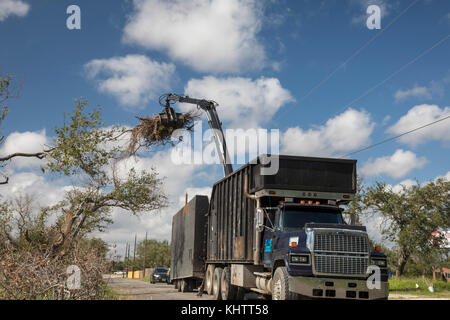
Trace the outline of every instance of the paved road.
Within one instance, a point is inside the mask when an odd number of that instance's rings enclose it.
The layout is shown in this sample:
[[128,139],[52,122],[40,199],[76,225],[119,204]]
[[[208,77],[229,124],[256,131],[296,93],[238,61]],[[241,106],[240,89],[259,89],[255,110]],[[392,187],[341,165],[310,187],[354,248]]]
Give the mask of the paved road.
[[138,280],[134,280],[112,277],[105,277],[105,280],[110,288],[111,288],[118,294],[120,298],[134,300],[212,300],[212,296],[204,295],[201,297],[197,297],[197,292],[185,293],[178,292],[173,285],[168,285],[164,283],[150,284],[150,283]]

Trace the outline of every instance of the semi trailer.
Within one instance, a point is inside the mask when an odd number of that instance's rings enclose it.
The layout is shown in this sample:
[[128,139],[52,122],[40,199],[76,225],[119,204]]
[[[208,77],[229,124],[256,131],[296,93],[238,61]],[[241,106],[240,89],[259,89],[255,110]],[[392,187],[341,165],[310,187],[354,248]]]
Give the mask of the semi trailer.
[[[203,206],[196,206],[200,198],[206,204],[205,197],[196,197],[174,216],[172,234],[172,269],[175,286],[189,291],[198,287],[201,278],[205,284],[200,288],[217,299],[231,300],[242,298],[243,292],[254,291],[277,300],[305,298],[354,299],[388,299],[388,276],[386,256],[382,253],[371,249],[366,227],[347,224],[344,219],[342,206],[353,200],[356,190],[356,160],[284,156],[278,157],[279,169],[276,175],[262,175],[261,171],[267,163],[263,156],[233,172],[214,184],[206,213]],[[177,276],[179,267],[191,261],[197,272],[184,277]],[[191,239],[197,238],[199,242],[190,244],[192,254],[179,252],[180,242],[186,243],[187,236]],[[369,266],[375,266],[379,273],[377,285],[370,282]],[[198,223],[185,224],[181,231],[180,214],[186,221],[192,214]],[[179,259],[180,254],[189,259]]]

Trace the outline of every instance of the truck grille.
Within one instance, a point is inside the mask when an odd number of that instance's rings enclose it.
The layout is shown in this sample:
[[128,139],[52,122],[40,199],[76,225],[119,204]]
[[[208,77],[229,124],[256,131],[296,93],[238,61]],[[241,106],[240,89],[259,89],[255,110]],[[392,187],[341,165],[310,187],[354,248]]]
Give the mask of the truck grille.
[[367,237],[359,235],[342,233],[344,234],[330,233],[316,233],[314,239],[314,251],[333,252],[339,252],[356,253],[367,254],[369,250],[369,246]]
[[367,257],[336,256],[322,255],[315,255],[314,260],[316,273],[327,274],[359,275],[363,275],[366,273],[368,265],[368,261]]
[[336,274],[347,275],[365,275],[367,270],[369,257],[368,258],[369,248],[368,238],[366,234],[358,234],[347,232],[314,232],[313,257],[315,273],[319,274],[338,275]]

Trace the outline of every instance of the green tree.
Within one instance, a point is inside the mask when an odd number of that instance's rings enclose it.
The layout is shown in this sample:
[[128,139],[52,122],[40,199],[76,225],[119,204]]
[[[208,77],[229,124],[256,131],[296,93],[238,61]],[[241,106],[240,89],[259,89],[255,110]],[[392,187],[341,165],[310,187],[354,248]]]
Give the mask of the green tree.
[[403,187],[403,191],[395,192],[383,183],[377,183],[373,186],[366,188],[362,198],[366,214],[380,214],[383,220],[382,229],[383,234],[388,240],[396,243],[398,258],[395,262],[396,276],[404,273],[406,264],[414,257],[427,260],[429,265],[433,256],[434,265],[441,263],[435,259],[449,251],[439,246],[439,242],[444,239],[435,239],[431,242],[432,232],[448,228],[450,224],[450,204],[449,200],[450,182],[442,178],[424,185],[415,185],[409,188]]
[[145,253],[145,267],[169,267],[171,258],[170,251],[170,246],[168,241],[160,241],[151,239],[153,240],[144,240],[138,243],[136,250],[136,266],[134,267],[141,269],[144,264],[144,251]]
[[106,226],[111,223],[110,214],[112,208],[119,208],[134,214],[149,212],[163,208],[167,205],[167,198],[161,190],[162,182],[155,170],[136,172],[133,168],[125,172],[119,172],[117,164],[122,156],[122,150],[117,140],[126,129],[118,127],[114,127],[106,129],[99,110],[95,109],[89,112],[85,111],[87,104],[87,100],[76,100],[75,111],[68,116],[69,122],[60,127],[55,129],[54,147],[46,153],[46,165],[41,168],[45,172],[61,174],[71,177],[79,183],[65,195],[65,199],[52,208],[48,208],[49,212],[61,210],[65,213],[59,218],[60,237],[54,244],[55,253],[64,254],[71,243],[95,230],[103,231]]
[[98,257],[105,259],[109,250],[109,248],[108,243],[103,240],[99,238],[85,238],[80,240],[79,246],[82,248],[88,249],[91,251],[96,253]]

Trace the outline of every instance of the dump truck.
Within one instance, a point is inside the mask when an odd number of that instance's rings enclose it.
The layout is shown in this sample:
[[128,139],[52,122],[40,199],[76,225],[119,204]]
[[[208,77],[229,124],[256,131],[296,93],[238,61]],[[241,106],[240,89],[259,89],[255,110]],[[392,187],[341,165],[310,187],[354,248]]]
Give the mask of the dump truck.
[[[176,285],[191,290],[203,280],[203,289],[217,299],[230,300],[242,298],[245,292],[254,291],[277,300],[309,298],[350,299],[388,299],[388,276],[386,256],[379,251],[371,250],[367,231],[364,226],[349,225],[344,220],[342,206],[352,201],[356,192],[356,160],[286,156],[279,155],[278,159],[279,169],[275,175],[261,175],[262,169],[267,166],[267,159],[262,156],[238,169],[214,184],[206,214],[203,206],[196,208],[197,196],[174,216],[172,234],[172,248],[188,237],[198,236],[199,243],[190,243],[187,249],[198,254],[194,257],[184,251],[198,272],[182,278],[173,275]],[[187,260],[177,258],[178,249],[173,249],[172,270],[176,269]],[[379,273],[377,285],[371,283],[370,266]],[[184,224],[185,228],[181,230],[180,215],[185,219],[198,219],[198,223]],[[198,260],[203,260],[201,269]]]
[[[357,187],[356,160],[306,157],[279,155],[261,155],[234,172],[216,108],[218,104],[214,100],[197,99],[175,94],[161,95],[160,101],[165,100],[164,110],[161,116],[170,119],[175,119],[176,112],[171,106],[177,102],[194,104],[206,113],[213,133],[218,155],[224,169],[225,177],[214,184],[209,201],[203,197],[195,197],[173,217],[171,275],[177,288],[182,291],[192,291],[203,279],[199,288],[201,294],[204,290],[218,300],[242,299],[245,292],[254,291],[277,300],[286,300],[302,298],[357,299],[388,299],[388,276],[386,256],[379,249],[371,250],[366,227],[345,223],[342,207],[354,199]],[[272,170],[272,163],[276,163],[277,170]]]

